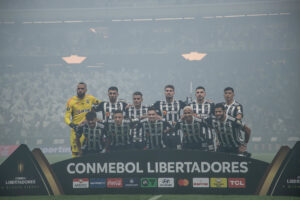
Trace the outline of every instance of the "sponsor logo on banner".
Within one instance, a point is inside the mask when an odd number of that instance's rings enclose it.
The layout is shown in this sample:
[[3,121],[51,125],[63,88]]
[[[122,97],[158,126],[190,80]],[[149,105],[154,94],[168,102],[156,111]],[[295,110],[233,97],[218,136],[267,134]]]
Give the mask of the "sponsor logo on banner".
[[125,178],[124,177],[123,182],[124,187],[139,187],[139,179],[137,178]]
[[104,178],[91,178],[90,181],[90,188],[106,188],[106,179]]
[[246,183],[245,178],[228,178],[228,187],[231,188],[246,188]]
[[211,178],[210,181],[210,186],[213,188],[227,188],[227,178]]
[[208,188],[209,186],[209,178],[193,178],[193,187],[196,188]]
[[165,188],[174,188],[174,178],[158,178],[158,187]]
[[189,180],[187,179],[178,179],[177,183],[178,183],[179,186],[184,187],[189,186]]
[[87,178],[80,178],[76,179],[73,179],[73,188],[89,188],[89,179]]
[[158,187],[156,186],[158,185],[157,178],[141,178],[141,187],[148,188]]
[[107,188],[121,188],[123,187],[123,183],[122,178],[108,178],[107,181]]

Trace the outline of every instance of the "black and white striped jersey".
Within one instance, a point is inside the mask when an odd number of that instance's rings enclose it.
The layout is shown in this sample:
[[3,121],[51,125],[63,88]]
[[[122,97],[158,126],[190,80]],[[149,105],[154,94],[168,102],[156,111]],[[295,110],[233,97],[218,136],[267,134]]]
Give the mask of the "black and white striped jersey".
[[172,128],[170,124],[164,120],[157,120],[154,122],[150,122],[147,117],[146,119],[141,120],[137,127],[138,130],[142,130],[142,134],[144,139],[146,142],[146,147],[149,149],[161,148],[165,148],[166,147],[165,136],[166,138],[166,133]]
[[203,127],[208,127],[201,119],[194,117],[191,123],[189,123],[185,120],[179,120],[176,125],[175,127],[175,131],[181,130],[182,134],[182,143],[185,144],[190,144],[194,143],[199,144],[199,146],[205,149],[210,151],[214,151],[215,149],[215,143],[213,135],[210,128],[208,131],[203,131]]
[[106,124],[106,134],[109,139],[110,143],[110,146],[122,146],[130,144],[132,144],[132,129],[134,125],[131,121],[127,119],[123,119],[122,123],[121,125],[117,125],[114,120],[108,120]]
[[[213,102],[209,102],[205,100],[203,104],[198,104],[197,101],[194,101],[188,105],[192,107],[194,113],[196,113],[198,117],[203,118],[201,119],[206,119],[214,115],[214,108],[215,104]],[[200,129],[202,133],[203,136],[204,134],[209,148],[209,150],[214,150],[211,148],[215,148],[215,134],[212,129],[211,127],[204,123],[201,123],[200,126],[201,126]]]
[[240,114],[243,116],[244,115],[243,110],[243,106],[241,104],[234,100],[232,104],[228,105],[225,102],[223,103],[226,110],[226,114],[228,115],[236,118],[237,115]]
[[167,121],[171,124],[173,123],[171,122],[176,122],[180,119],[181,111],[186,105],[183,101],[178,100],[174,100],[170,103],[166,102],[165,100],[161,100],[154,103],[153,106],[158,112],[159,116],[160,115]]
[[125,102],[117,101],[116,103],[106,102],[108,101],[104,101],[94,107],[94,111],[97,112],[101,112],[102,114],[102,118],[105,122],[106,121],[109,119],[113,119],[113,115],[114,111],[119,110],[123,111],[123,115],[125,115],[125,109],[127,105]]
[[76,137],[79,138],[80,138],[82,134],[86,137],[85,138],[82,146],[82,150],[87,151],[97,151],[101,152],[105,147],[106,137],[105,132],[105,128],[104,124],[100,122],[96,122],[96,124],[94,128],[89,127],[88,123],[86,122],[83,124],[79,125],[77,130],[76,133]]
[[215,104],[212,102],[204,101],[204,103],[202,104],[197,103],[197,101],[194,101],[188,105],[192,107],[194,113],[196,113],[199,117],[203,118],[207,118],[213,115],[214,113],[214,108]]
[[241,121],[231,116],[227,115],[226,114],[226,119],[223,121],[218,120],[214,118],[210,121],[212,126],[215,130],[221,147],[228,148],[238,148],[240,145],[245,144],[245,133],[242,129],[244,125]]
[[148,107],[149,106],[141,105],[142,106],[138,109],[132,105],[133,106],[129,106],[126,110],[126,118],[131,119],[138,119],[142,116],[143,116],[147,115]]
[[[126,118],[133,120],[139,120],[141,116],[145,116],[147,115],[148,107],[144,105],[143,105],[138,109],[133,106],[128,107],[126,110]],[[143,141],[142,134],[142,129],[138,130],[135,128],[133,128],[133,142],[141,142]]]

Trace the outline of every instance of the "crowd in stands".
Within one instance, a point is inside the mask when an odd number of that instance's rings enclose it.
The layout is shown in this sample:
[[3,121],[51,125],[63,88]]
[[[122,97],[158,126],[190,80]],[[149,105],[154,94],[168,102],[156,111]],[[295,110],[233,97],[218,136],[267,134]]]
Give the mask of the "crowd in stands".
[[[116,23],[111,21],[101,24],[78,24],[74,25],[58,24],[29,24],[1,25],[0,34],[0,54],[1,58],[0,67],[0,103],[0,144],[12,144],[28,142],[34,146],[36,139],[44,139],[43,144],[52,144],[54,138],[62,138],[66,140],[65,145],[69,144],[70,132],[69,128],[64,122],[65,107],[68,99],[76,94],[76,84],[82,80],[88,84],[88,93],[101,100],[107,100],[107,89],[111,86],[117,86],[120,91],[120,98],[130,102],[132,93],[140,90],[144,95],[144,102],[149,105],[163,98],[163,86],[167,84],[174,84],[176,94],[174,98],[184,100],[190,95],[190,82],[193,82],[193,90],[198,86],[203,85],[207,91],[207,98],[217,103],[223,101],[223,89],[229,85],[236,90],[236,99],[244,106],[245,120],[252,130],[252,136],[262,136],[267,142],[271,136],[278,136],[284,141],[287,136],[297,135],[300,125],[297,120],[299,109],[297,100],[300,96],[298,92],[300,83],[298,77],[299,37],[293,26],[297,22],[288,20],[289,16],[269,16],[264,18],[218,19],[199,19],[181,22],[144,22]],[[77,54],[89,57],[87,62],[93,58],[109,57],[102,68],[89,69],[84,63],[78,67],[69,66],[60,58],[71,54]],[[201,61],[186,62],[180,54],[196,51],[209,54]],[[58,57],[61,64],[54,67],[46,67],[42,60],[48,57]],[[10,66],[12,60],[19,60],[18,64]],[[41,59],[38,63],[31,63],[37,58]],[[31,65],[39,66],[31,69]],[[123,55],[122,60],[118,57]],[[22,63],[26,57],[26,62]]]

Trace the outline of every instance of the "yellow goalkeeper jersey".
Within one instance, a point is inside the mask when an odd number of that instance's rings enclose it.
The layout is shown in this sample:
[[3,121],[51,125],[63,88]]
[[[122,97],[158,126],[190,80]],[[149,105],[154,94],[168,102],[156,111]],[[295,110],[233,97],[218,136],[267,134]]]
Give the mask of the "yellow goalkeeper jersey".
[[[78,124],[85,119],[85,116],[87,112],[91,111],[92,107],[92,105],[95,105],[101,102],[102,101],[97,100],[94,96],[86,94],[84,98],[82,99],[81,99],[76,96],[73,97],[69,99],[66,106],[65,121],[66,124],[70,125],[71,121],[73,124],[79,125]],[[71,120],[72,117],[72,121]]]

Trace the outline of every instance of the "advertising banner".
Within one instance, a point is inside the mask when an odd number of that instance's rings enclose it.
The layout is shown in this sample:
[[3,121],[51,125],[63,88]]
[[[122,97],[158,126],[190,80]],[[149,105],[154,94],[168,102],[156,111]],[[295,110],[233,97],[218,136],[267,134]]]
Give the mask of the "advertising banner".
[[268,167],[268,163],[253,159],[224,153],[181,150],[182,151],[172,150],[148,150],[146,151],[129,151],[111,152],[103,154],[97,154],[63,161],[56,163],[51,166],[58,178],[64,190],[64,194],[111,194],[116,193],[133,194],[142,193],[161,194],[165,193],[174,194],[178,193],[185,194],[191,193],[198,194],[255,194],[260,180]]

